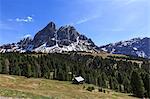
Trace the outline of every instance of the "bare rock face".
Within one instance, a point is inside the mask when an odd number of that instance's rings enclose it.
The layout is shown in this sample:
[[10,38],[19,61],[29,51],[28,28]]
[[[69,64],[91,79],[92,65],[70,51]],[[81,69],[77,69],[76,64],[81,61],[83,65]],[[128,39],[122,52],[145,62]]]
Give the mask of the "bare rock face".
[[56,28],[55,24],[52,22],[50,22],[47,26],[36,34],[32,42],[32,46],[33,44],[35,49],[36,48],[45,43],[48,42],[48,46],[53,46],[55,43],[55,41],[51,39],[54,38],[55,38]]
[[148,58],[150,58],[150,38],[146,37],[144,38],[135,38],[130,40],[117,42],[117,43],[105,45],[100,47],[101,50],[104,50],[111,53],[116,54],[120,54],[129,55],[141,57]]
[[17,43],[19,48],[23,48],[24,49],[32,42],[32,38],[28,37],[26,38],[24,38]]
[[62,27],[58,29],[57,34],[57,40],[59,41],[58,44],[59,45],[61,46],[64,45],[68,46],[69,45],[72,43],[77,41],[77,37],[80,35],[73,26],[65,26],[67,27]]
[[[47,26],[36,34],[31,44],[31,45],[35,46],[32,48],[36,50],[33,51],[40,51],[44,50],[45,53],[45,51],[47,52],[51,52],[51,50],[53,50],[52,52],[55,52],[55,50],[60,51],[58,52],[67,51],[88,51],[96,48],[96,46],[92,41],[92,40],[87,38],[87,37],[78,33],[76,29],[72,26],[62,26],[57,30],[54,23],[52,22],[50,22]],[[53,49],[51,49],[52,47]],[[41,48],[38,48],[39,47]],[[53,48],[54,47],[56,48]]]

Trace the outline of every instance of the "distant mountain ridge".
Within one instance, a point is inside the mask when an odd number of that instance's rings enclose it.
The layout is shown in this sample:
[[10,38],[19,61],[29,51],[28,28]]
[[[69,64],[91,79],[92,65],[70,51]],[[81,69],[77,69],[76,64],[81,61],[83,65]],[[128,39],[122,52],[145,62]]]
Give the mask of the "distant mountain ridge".
[[97,46],[95,45],[93,41],[85,36],[80,34],[73,26],[62,26],[58,29],[56,29],[56,27],[55,23],[51,22],[47,25],[47,26],[38,32],[36,34],[32,40],[30,37],[25,38],[19,42],[18,43],[8,44],[4,45],[0,47],[0,52],[4,53],[7,52],[28,52],[26,51],[36,52],[51,53],[56,52],[60,53],[66,51],[79,51],[92,52],[96,51]]
[[129,55],[141,57],[148,58],[150,58],[150,38],[146,37],[144,38],[135,38],[130,40],[117,42],[118,43],[113,43],[99,47],[99,49],[113,54],[120,54]]
[[86,36],[79,33],[74,27],[69,25],[63,26],[57,29],[55,23],[51,22],[48,25],[38,32],[35,35],[33,39],[31,37],[27,37],[23,39],[16,43],[8,44],[7,44],[0,46],[0,53],[11,52],[17,52],[21,53],[26,52],[34,52],[51,53],[55,53],[55,52],[59,53],[73,51],[78,51],[91,52],[91,53],[95,52],[97,53],[103,51],[114,54],[118,54],[129,55],[147,58],[150,58],[150,38],[147,37],[143,38],[136,38],[129,40],[125,41],[121,41],[113,44],[113,43],[106,45],[98,47],[98,46],[94,44],[94,43],[91,39],[86,37]]

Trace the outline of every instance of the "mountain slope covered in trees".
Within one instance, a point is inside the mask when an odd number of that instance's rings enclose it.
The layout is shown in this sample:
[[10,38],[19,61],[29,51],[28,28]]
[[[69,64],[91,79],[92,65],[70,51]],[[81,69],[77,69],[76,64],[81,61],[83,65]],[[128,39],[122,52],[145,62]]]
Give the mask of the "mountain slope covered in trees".
[[[142,64],[137,64],[139,63],[129,61],[121,60],[117,60],[112,57],[107,58],[103,58],[99,56],[85,55],[75,53],[61,54],[54,53],[48,54],[25,54],[15,53],[1,53],[0,56],[0,73],[5,74],[17,75],[22,76],[40,78],[53,79],[63,81],[71,81],[74,76],[79,76],[79,75],[85,78],[85,82],[91,84],[97,85],[97,86],[105,88],[109,88],[117,91],[129,93],[133,93],[135,96],[142,97],[150,97],[149,83],[150,79],[149,60],[145,59],[142,60]],[[136,60],[140,60],[138,59],[133,59]]]

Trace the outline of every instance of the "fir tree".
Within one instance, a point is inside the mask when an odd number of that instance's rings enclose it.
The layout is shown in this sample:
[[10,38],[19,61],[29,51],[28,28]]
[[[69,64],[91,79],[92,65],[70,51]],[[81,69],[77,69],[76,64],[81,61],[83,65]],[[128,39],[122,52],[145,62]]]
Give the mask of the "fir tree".
[[144,89],[144,85],[142,80],[138,72],[137,71],[133,71],[131,77],[131,85],[134,96],[135,95],[138,97],[142,98],[144,95],[144,91],[145,93]]

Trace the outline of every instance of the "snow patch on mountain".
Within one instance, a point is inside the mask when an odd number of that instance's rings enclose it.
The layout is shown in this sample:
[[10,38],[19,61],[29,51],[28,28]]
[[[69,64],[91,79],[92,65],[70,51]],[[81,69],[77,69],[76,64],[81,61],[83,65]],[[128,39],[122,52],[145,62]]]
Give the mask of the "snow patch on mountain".
[[34,52],[51,53],[58,52],[58,53],[70,51],[82,51],[91,52],[96,51],[97,46],[93,43],[93,41],[85,36],[78,33],[76,29],[72,26],[68,25],[66,26],[62,26],[58,29],[56,29],[56,27],[54,23],[52,22],[50,22],[47,26],[38,32],[36,34],[33,39],[29,37],[31,36],[30,35],[26,35],[26,37],[19,41],[19,42],[11,44],[8,44],[0,46],[0,51],[1,53],[10,52],[18,52],[22,53],[30,51],[30,52]]
[[100,49],[107,52],[108,50],[106,48],[102,48]]
[[133,47],[134,50],[139,50],[135,47]]
[[136,51],[136,54],[140,57],[146,57],[145,52],[143,51]]
[[122,54],[135,56],[147,58],[150,58],[150,38],[147,37],[143,38],[136,38],[129,40],[125,41],[122,41],[112,44],[113,43],[99,47],[99,49],[102,49],[100,50],[106,51],[113,54]]

